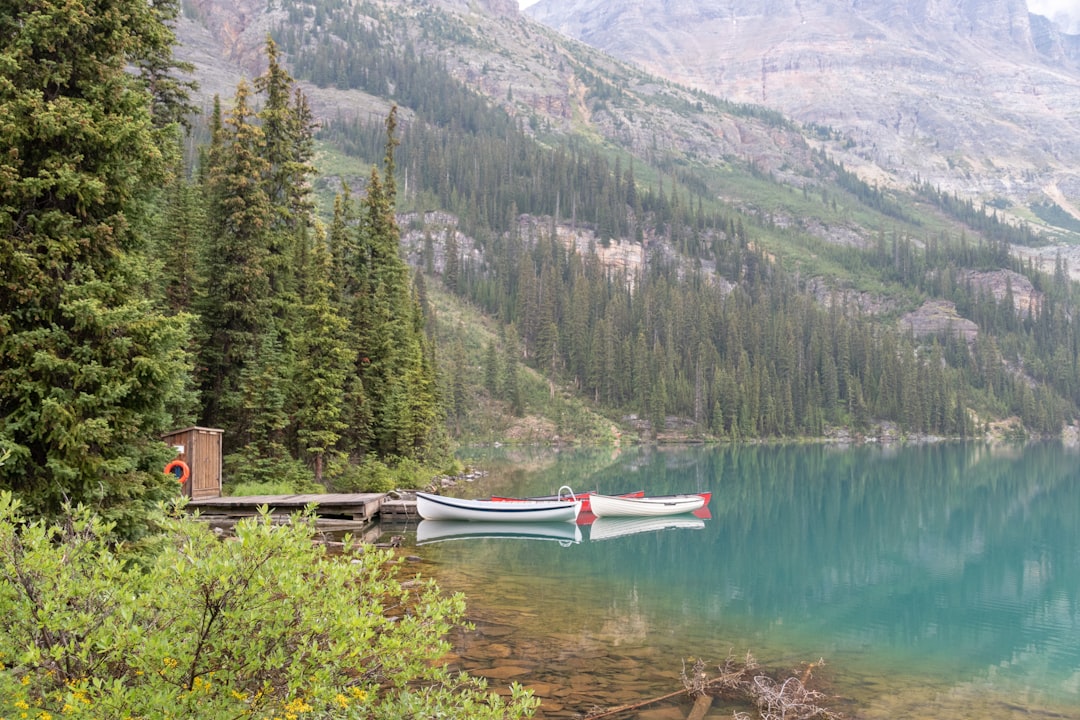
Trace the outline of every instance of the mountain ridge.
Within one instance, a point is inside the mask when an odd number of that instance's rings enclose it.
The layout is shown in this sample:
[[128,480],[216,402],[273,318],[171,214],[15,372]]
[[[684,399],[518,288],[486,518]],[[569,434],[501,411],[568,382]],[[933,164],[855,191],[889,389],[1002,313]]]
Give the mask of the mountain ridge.
[[1080,37],[1067,35],[1044,17],[1028,14],[1024,0],[948,0],[902,3],[891,0],[865,0],[855,3],[828,0],[735,0],[720,11],[703,0],[619,3],[602,0],[541,0],[524,11],[530,17],[656,74],[737,102],[762,104],[800,121],[828,126],[846,135],[853,147],[843,160],[853,167],[885,167],[897,188],[922,180],[982,201],[1003,197],[1021,208],[1044,198],[1080,198]]

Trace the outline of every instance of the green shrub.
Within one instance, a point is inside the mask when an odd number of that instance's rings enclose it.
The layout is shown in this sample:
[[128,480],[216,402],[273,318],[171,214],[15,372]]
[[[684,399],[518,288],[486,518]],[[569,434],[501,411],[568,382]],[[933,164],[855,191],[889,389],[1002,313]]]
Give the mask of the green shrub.
[[395,489],[396,478],[387,465],[374,454],[368,454],[362,463],[351,465],[343,469],[341,473],[332,480],[333,487],[340,492],[388,492]]
[[266,494],[285,494],[319,492],[323,489],[314,480],[314,474],[300,461],[290,457],[287,453],[271,454],[260,454],[260,450],[252,446],[247,446],[227,455],[223,458],[223,474],[226,479],[226,489],[229,494],[237,494],[233,488],[244,485],[264,485],[287,488],[284,492]]
[[392,456],[382,459],[374,454],[369,454],[362,463],[351,465],[344,468],[331,480],[334,490],[342,492],[372,492],[383,493],[402,488],[414,489],[426,487],[439,472],[415,459]]
[[483,680],[450,673],[438,660],[449,650],[446,633],[464,620],[464,600],[460,595],[444,596],[431,581],[399,582],[388,553],[346,543],[346,558],[329,557],[324,547],[311,542],[313,519],[297,515],[289,525],[273,525],[266,515],[238,524],[235,538],[220,541],[201,521],[163,515],[154,553],[135,562],[107,543],[111,528],[82,507],[72,512],[63,527],[25,520],[9,492],[0,496],[0,717],[145,718],[369,718],[377,720],[410,716],[504,720],[532,716],[538,702],[516,685],[507,700],[487,691]]
[[230,485],[227,493],[231,496],[285,495],[326,492],[324,487],[314,483],[305,483],[299,487],[287,481],[277,481],[275,482],[244,482]]

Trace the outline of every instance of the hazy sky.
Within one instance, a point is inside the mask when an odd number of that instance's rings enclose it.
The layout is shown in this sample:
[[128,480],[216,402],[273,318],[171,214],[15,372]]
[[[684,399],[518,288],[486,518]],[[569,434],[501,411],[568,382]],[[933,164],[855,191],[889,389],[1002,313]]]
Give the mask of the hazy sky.
[[1067,30],[1075,33],[1080,31],[1080,4],[1075,0],[1027,0],[1029,11],[1038,14],[1046,16],[1056,20]]
[[[1031,12],[1055,19],[1067,30],[1074,33],[1080,33],[1080,0],[1027,0],[1028,7]],[[519,0],[519,7],[524,8],[534,4],[538,0]]]

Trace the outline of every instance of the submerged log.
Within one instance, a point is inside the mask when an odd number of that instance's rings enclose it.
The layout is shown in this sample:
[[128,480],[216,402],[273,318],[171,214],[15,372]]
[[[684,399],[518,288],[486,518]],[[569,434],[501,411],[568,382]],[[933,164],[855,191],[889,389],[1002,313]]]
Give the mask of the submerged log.
[[709,695],[699,695],[690,713],[687,717],[687,720],[704,720],[706,714],[710,708],[713,702],[713,697]]

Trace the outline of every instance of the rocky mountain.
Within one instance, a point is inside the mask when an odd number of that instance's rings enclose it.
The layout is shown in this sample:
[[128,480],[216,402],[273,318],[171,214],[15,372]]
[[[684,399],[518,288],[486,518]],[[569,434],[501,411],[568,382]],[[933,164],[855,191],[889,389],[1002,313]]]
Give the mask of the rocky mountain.
[[[382,31],[391,43],[409,43],[413,52],[437,59],[450,75],[538,133],[567,138],[577,133],[622,147],[642,158],[672,157],[717,168],[735,162],[784,175],[808,175],[814,172],[804,132],[774,113],[727,104],[674,85],[556,33],[519,13],[514,0],[380,0],[366,3],[366,22]],[[263,54],[267,36],[291,24],[285,5],[265,0],[187,0],[178,29],[178,57],[196,66],[200,103],[208,109],[215,93],[227,102],[240,79],[256,77],[265,67]],[[403,105],[390,89],[380,93],[313,83],[301,77],[299,83],[320,122],[344,116],[385,116],[392,102]],[[423,26],[425,22],[448,28],[445,38]],[[341,39],[325,32],[319,41],[329,45],[341,44]],[[407,123],[411,112],[405,104],[400,110]]]
[[1005,205],[1018,217],[1032,219],[1029,209],[1051,202],[1080,219],[1080,36],[1066,34],[1049,19],[1029,13],[1024,0],[730,0],[720,3],[709,0],[541,0],[524,12],[568,35],[667,78],[739,102],[763,104],[804,122],[825,126],[843,134],[849,149],[843,161],[867,176],[905,188],[918,178],[965,197]]
[[[825,42],[824,19],[834,20],[842,8],[819,14],[821,31],[807,30],[816,2],[823,7],[835,0],[733,0],[723,11],[706,9],[699,0],[672,0],[652,8],[648,2],[603,4],[597,0],[544,0],[521,14],[509,0],[380,0],[364,4],[363,23],[381,28],[390,44],[410,43],[411,52],[438,58],[448,73],[553,143],[576,135],[623,148],[647,164],[658,162],[668,168],[699,167],[718,176],[720,200],[758,220],[840,246],[865,246],[870,238],[895,224],[890,216],[871,224],[853,221],[851,209],[802,204],[797,211],[740,179],[740,172],[762,173],[786,188],[829,195],[835,177],[814,158],[816,148],[856,170],[871,185],[908,191],[915,176],[965,193],[989,182],[994,208],[1003,209],[1002,195],[1028,187],[1028,198],[1048,197],[1067,212],[1073,210],[1077,167],[1056,159],[1070,156],[1080,139],[1075,131],[1049,133],[1043,158],[1023,144],[994,140],[974,108],[954,116],[941,91],[925,104],[912,100],[910,110],[896,109],[892,124],[877,121],[857,103],[871,105],[876,93],[902,93],[896,67],[914,72],[902,59],[914,53],[895,39],[890,51],[882,41],[872,88],[841,88],[842,67],[859,67],[859,53],[848,56]],[[607,27],[609,36],[633,35],[646,25],[654,29],[654,54],[671,58],[655,71],[687,83],[693,62],[704,65],[710,56],[708,44],[693,45],[688,38],[705,33],[692,29],[722,19],[736,29],[750,24],[763,33],[772,24],[805,39],[808,57],[831,55],[814,69],[806,58],[782,71],[772,65],[757,74],[766,100],[800,92],[799,77],[810,75],[835,87],[836,116],[823,115],[806,103],[805,119],[839,128],[845,118],[858,121],[864,132],[849,128],[844,134],[808,132],[758,105],[729,102],[668,82],[564,36],[527,16],[547,17],[556,2],[571,10],[566,17],[580,17],[579,27]],[[263,71],[265,38],[293,24],[289,8],[317,7],[309,3],[260,0],[188,0],[179,27],[179,58],[195,64],[204,108],[216,93],[227,103],[241,77],[251,78]],[[969,32],[988,48],[1002,30],[1016,34],[1018,48],[1031,29],[1027,50],[1012,52],[1044,69],[1059,57],[1058,88],[1043,98],[1045,106],[1057,109],[1061,124],[1078,123],[1079,112],[1067,117],[1059,97],[1076,92],[1069,69],[1080,38],[1061,34],[1046,19],[1022,13],[1015,0],[1000,0],[1002,12],[985,16],[969,11]],[[345,116],[384,117],[395,101],[408,124],[411,111],[393,94],[307,82],[299,82],[320,122]],[[855,5],[861,15],[843,21],[870,46],[891,33],[887,0],[862,0]],[[928,28],[943,16],[945,3],[925,3],[895,9],[906,24]],[[984,143],[984,152],[1004,157],[1007,150],[1026,159],[976,165],[958,150],[944,151],[946,136],[958,145]],[[1052,267],[1056,255],[1063,251],[1073,274],[1080,272],[1080,248],[1020,248],[1042,267]],[[589,229],[567,228],[567,242],[587,242]],[[944,72],[950,63],[934,60],[926,50],[923,65]],[[332,33],[319,32],[319,42],[333,46],[343,41]],[[672,28],[668,39],[662,47],[658,28]],[[734,83],[738,69],[734,65],[722,77]],[[950,233],[971,232],[974,228],[953,224]],[[612,27],[598,19],[597,12],[618,21]],[[349,185],[363,183],[363,167]],[[302,14],[309,24],[315,13],[309,9]],[[986,106],[1002,104],[988,96]],[[733,37],[754,34],[740,29]],[[1001,173],[994,180],[986,167]],[[637,45],[627,42],[623,55]]]

